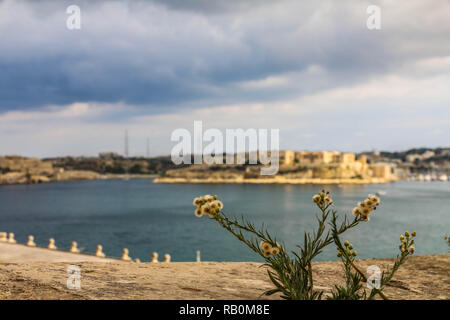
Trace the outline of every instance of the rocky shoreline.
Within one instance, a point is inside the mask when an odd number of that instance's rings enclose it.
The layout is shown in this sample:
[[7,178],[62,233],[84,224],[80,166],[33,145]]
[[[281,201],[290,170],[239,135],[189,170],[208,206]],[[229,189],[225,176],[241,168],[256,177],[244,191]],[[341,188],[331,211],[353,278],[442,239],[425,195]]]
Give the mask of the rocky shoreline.
[[64,178],[55,179],[51,179],[45,176],[32,176],[31,180],[22,177],[21,179],[8,180],[8,178],[0,175],[0,185],[6,185],[29,184],[47,183],[56,182],[79,181],[88,180],[104,180],[127,179],[140,179],[153,178],[158,176],[156,175],[128,175],[128,176],[121,174],[111,174],[103,175],[88,171],[69,171],[70,175],[69,175]]
[[48,175],[30,174],[26,172],[12,172],[0,175],[0,185],[25,184],[30,184],[45,183],[57,181],[68,181],[87,180],[91,180],[100,179],[101,175],[95,172],[78,170],[69,171],[59,172],[53,175]]
[[398,177],[389,170],[377,170],[387,168],[376,166],[369,166],[364,159],[360,161],[332,163],[302,163],[281,164],[276,174],[272,175],[264,175],[260,173],[265,166],[260,164],[256,165],[222,164],[210,165],[204,164],[192,165],[188,167],[166,170],[154,183],[210,183],[233,184],[318,184],[322,185],[327,184],[375,184],[386,183],[398,180]]
[[318,178],[308,179],[296,179],[280,177],[277,176],[273,178],[252,178],[248,179],[244,178],[235,178],[231,179],[217,178],[202,179],[194,178],[181,178],[161,177],[153,180],[154,183],[175,183],[198,184],[238,184],[317,184],[321,185],[340,184],[380,184],[389,183],[393,181],[392,179],[373,178],[357,179],[322,179]]
[[29,184],[46,183],[50,182],[69,181],[87,180],[112,179],[148,178],[158,176],[153,173],[149,173],[133,172],[130,168],[129,174],[125,173],[128,172],[120,166],[124,173],[113,173],[90,170],[83,167],[79,168],[72,166],[65,167],[55,166],[52,161],[45,161],[35,158],[28,158],[12,155],[14,156],[0,156],[0,185]]

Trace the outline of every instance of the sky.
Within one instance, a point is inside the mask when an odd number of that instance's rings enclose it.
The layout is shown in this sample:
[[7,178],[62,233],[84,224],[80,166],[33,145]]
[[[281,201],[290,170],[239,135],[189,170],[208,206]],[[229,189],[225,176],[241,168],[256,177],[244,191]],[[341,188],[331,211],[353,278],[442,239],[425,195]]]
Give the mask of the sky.
[[[0,0],[0,155],[11,154],[38,157],[94,155],[106,151],[124,152],[124,132],[128,129],[130,156],[146,155],[146,140],[150,138],[150,156],[168,155],[175,144],[170,138],[173,131],[181,127],[192,131],[195,120],[203,121],[203,128],[232,129],[280,129],[280,149],[309,150],[335,150],[357,152],[375,149],[392,151],[418,147],[450,147],[450,0],[371,1],[359,0],[328,1],[268,0],[166,0],[129,1]],[[68,17],[67,7],[74,4],[81,9],[81,29],[69,30],[66,25]],[[368,30],[366,23],[370,15],[366,10],[372,4],[380,7],[381,29]]]

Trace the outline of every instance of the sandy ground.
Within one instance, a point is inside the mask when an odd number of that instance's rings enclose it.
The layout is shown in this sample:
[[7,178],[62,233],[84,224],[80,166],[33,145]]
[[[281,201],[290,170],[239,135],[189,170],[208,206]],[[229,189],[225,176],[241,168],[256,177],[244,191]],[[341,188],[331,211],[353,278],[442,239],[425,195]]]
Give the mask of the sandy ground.
[[[0,299],[262,299],[261,293],[272,287],[265,270],[260,263],[248,262],[239,263],[229,262],[222,263],[212,262],[190,263],[145,263],[123,262],[118,260],[97,258],[92,256],[71,254],[64,252],[55,252],[46,249],[30,248],[20,245],[0,244]],[[450,254],[445,255],[427,255],[412,257],[397,273],[390,285],[384,291],[391,299],[450,299]],[[342,280],[341,263],[334,262],[318,262],[313,264],[316,288],[329,293],[334,284]],[[68,266],[75,264],[81,268],[81,290],[67,289],[67,280],[70,275],[66,271]],[[392,259],[359,260],[356,264],[364,270],[370,265],[376,265],[383,270],[392,265]],[[22,251],[34,251],[39,250],[40,255],[26,255]],[[11,251],[12,247],[21,254],[10,253],[8,260],[5,251]],[[49,259],[54,261],[36,261],[40,259]],[[276,295],[270,299],[279,299]]]

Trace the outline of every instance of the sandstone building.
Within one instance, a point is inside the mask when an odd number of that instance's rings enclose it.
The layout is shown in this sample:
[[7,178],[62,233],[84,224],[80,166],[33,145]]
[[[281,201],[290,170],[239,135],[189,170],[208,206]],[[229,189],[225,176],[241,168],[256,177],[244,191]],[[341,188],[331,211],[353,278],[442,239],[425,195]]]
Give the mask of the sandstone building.
[[[357,159],[356,154],[352,153],[343,153],[336,151],[301,151],[285,150],[280,152],[280,158],[281,172],[292,171],[291,176],[297,175],[301,175],[306,178],[320,178],[324,179],[343,178],[367,178],[371,177],[385,179],[396,179],[390,164],[368,164],[365,155],[361,156]],[[295,168],[299,169],[295,175]]]

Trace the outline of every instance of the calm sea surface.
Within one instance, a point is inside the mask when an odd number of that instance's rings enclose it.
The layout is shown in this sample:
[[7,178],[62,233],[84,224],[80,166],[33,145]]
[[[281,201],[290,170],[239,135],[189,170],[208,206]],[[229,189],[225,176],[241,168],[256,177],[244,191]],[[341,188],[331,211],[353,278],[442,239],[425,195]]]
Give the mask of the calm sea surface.
[[[316,225],[315,216],[318,212],[310,199],[322,187],[315,185],[277,185],[155,184],[149,179],[134,179],[129,181],[117,180],[106,180],[56,183],[33,185],[0,186],[0,231],[14,232],[18,241],[24,244],[29,234],[34,235],[37,245],[46,246],[50,237],[55,238],[57,247],[67,250],[70,246],[71,241],[77,241],[79,247],[90,253],[94,253],[97,244],[102,244],[107,256],[120,256],[123,247],[129,248],[131,256],[148,262],[154,250],[162,257],[166,253],[170,253],[173,261],[195,261],[197,249],[201,251],[201,258],[205,261],[262,261],[258,257],[209,217],[195,218],[192,201],[195,196],[206,194],[217,194],[224,203],[224,209],[227,214],[244,215],[259,226],[263,221],[277,239],[284,241],[288,249],[295,249],[295,244],[302,242],[304,230],[311,230]],[[392,184],[356,186],[349,185],[329,187],[339,212],[351,216],[351,209],[368,194],[382,190],[386,192],[379,209],[371,216],[371,220],[346,233],[343,239],[348,239],[354,244],[361,258],[396,256],[398,251],[399,235],[406,230],[417,230],[416,254],[448,253],[448,248],[443,236],[450,235],[450,182],[397,182]],[[332,244],[317,260],[335,260],[335,249]]]

